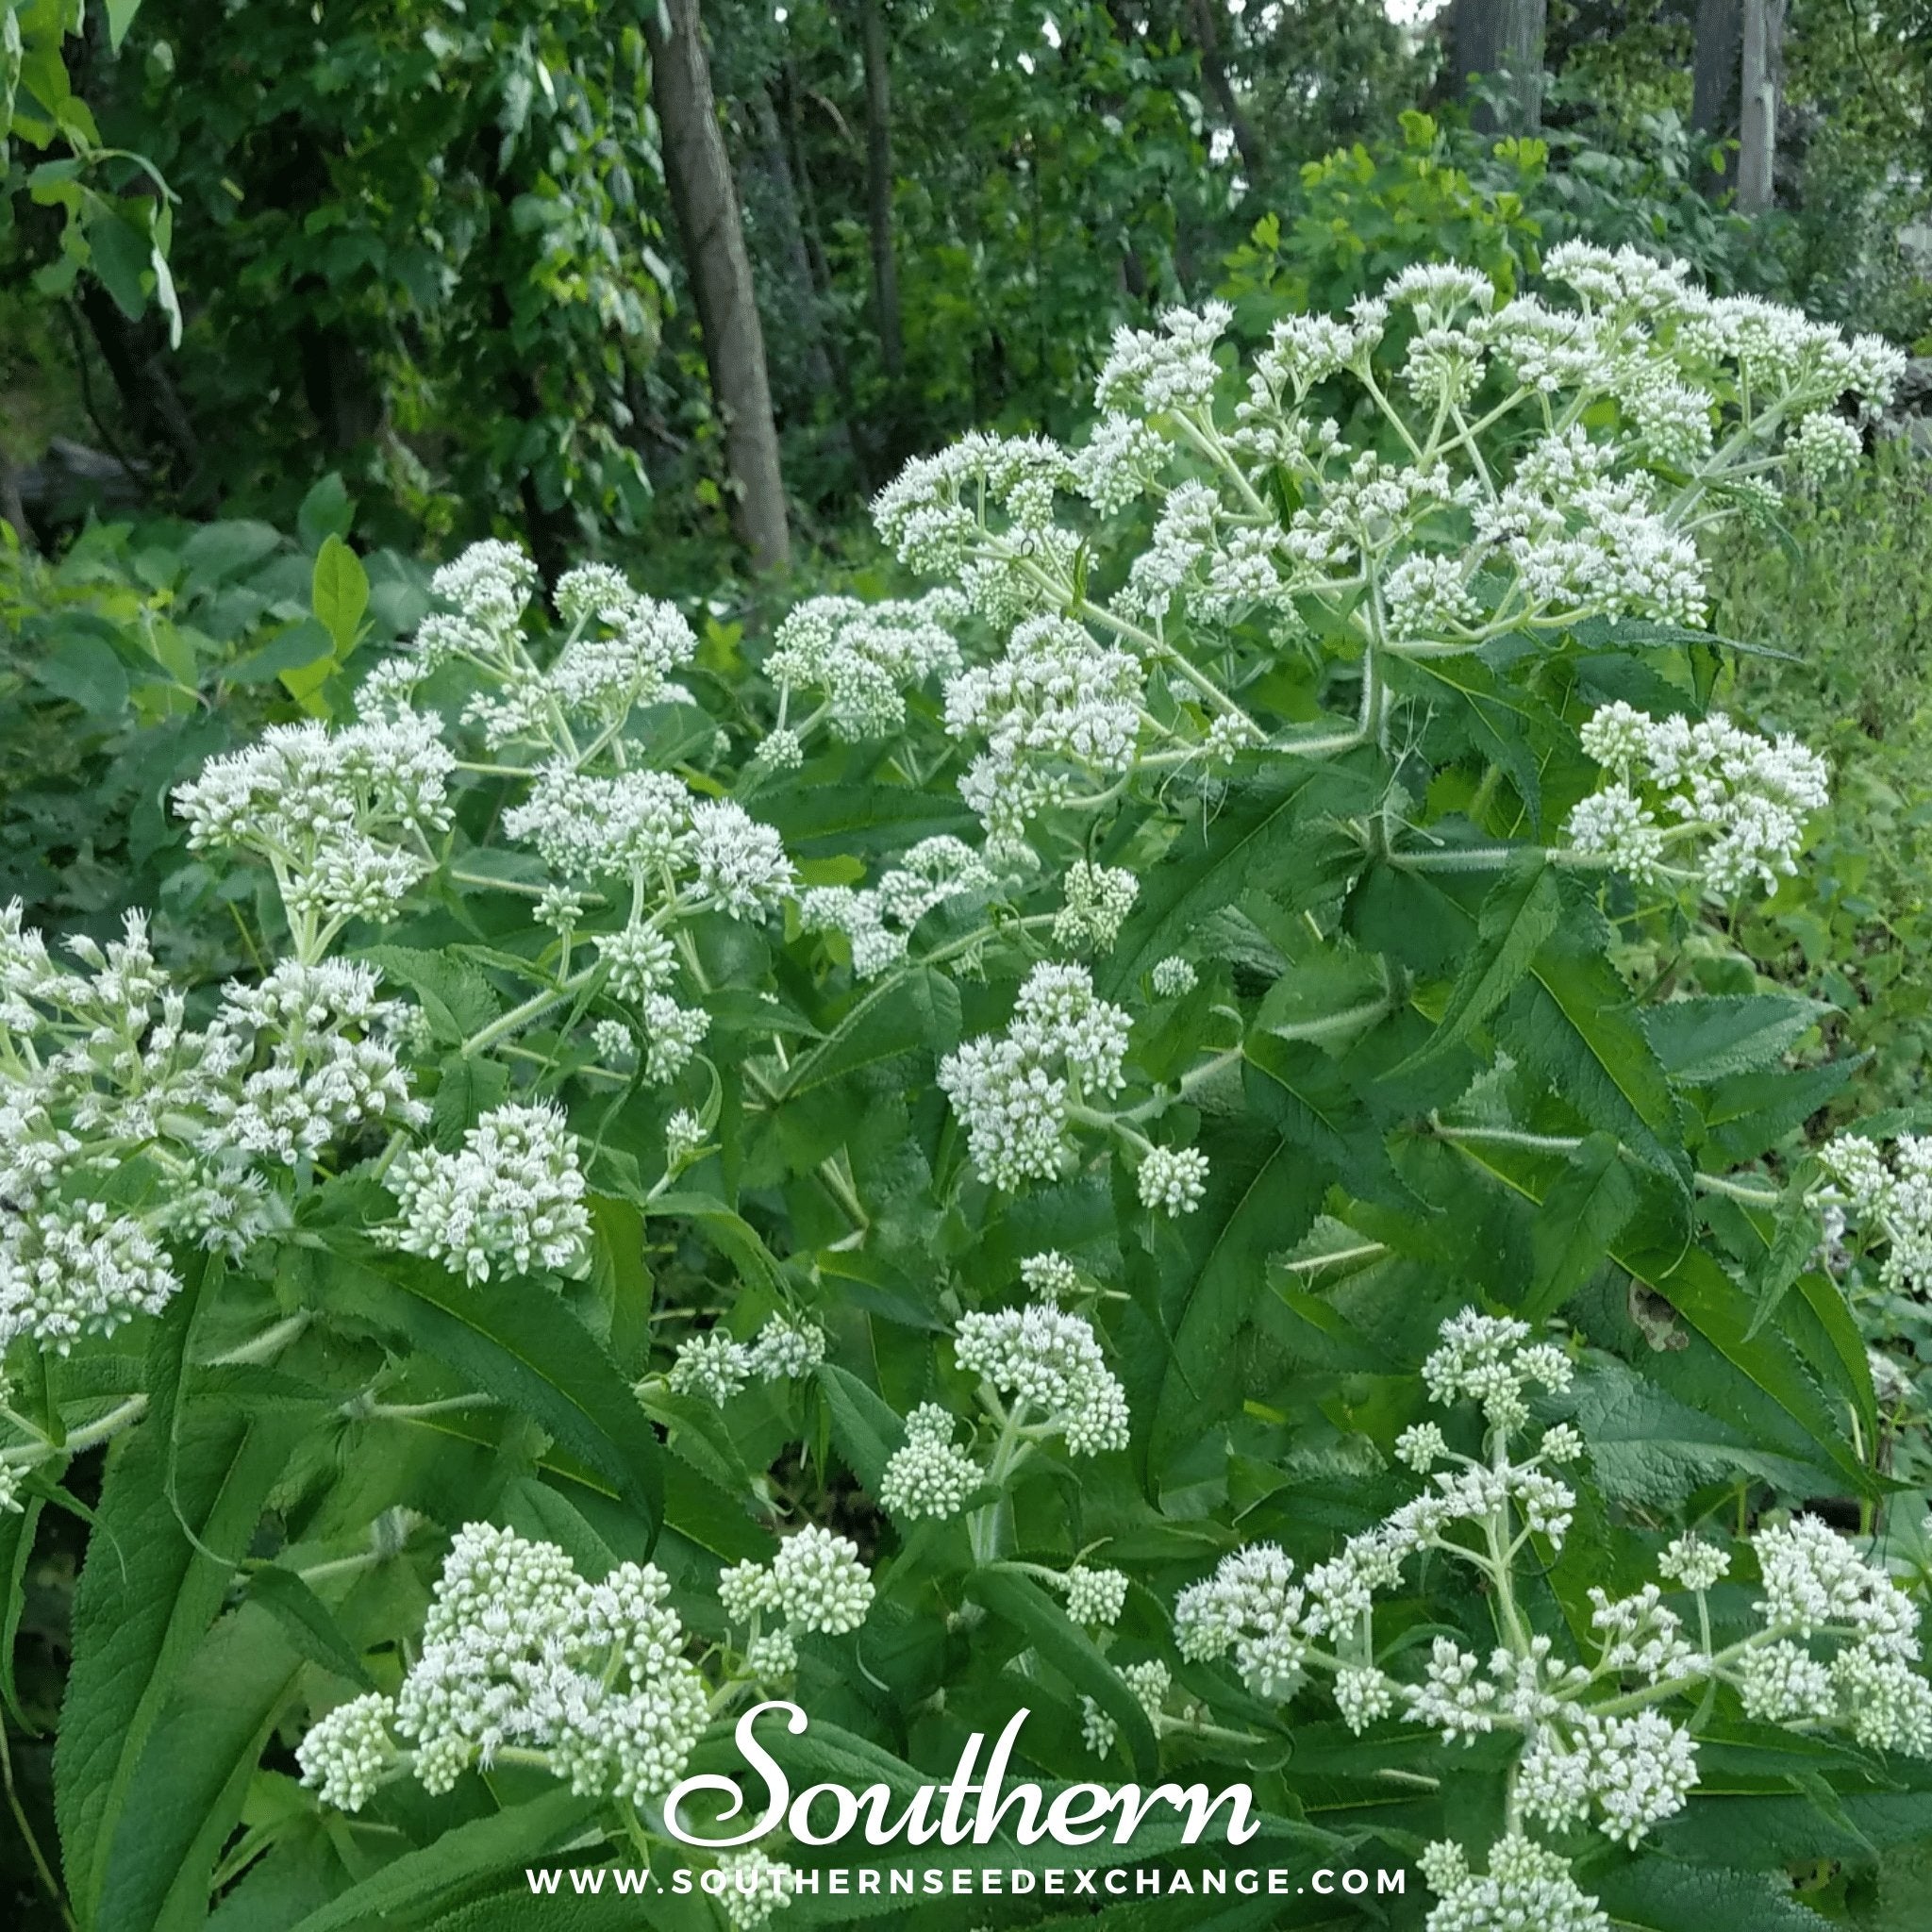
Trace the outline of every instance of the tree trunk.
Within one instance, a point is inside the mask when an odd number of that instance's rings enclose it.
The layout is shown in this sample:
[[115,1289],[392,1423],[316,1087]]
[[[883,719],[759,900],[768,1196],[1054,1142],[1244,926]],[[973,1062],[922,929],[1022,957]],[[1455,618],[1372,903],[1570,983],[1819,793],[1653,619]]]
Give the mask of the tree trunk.
[[[1733,106],[1739,73],[1742,0],[1698,0],[1694,35],[1690,128],[1694,137],[1707,146],[1722,142],[1735,130]],[[1732,172],[1729,154],[1714,171],[1698,164],[1708,192],[1716,192],[1729,185]]]
[[887,41],[880,0],[859,0],[866,99],[868,204],[875,316],[883,368],[889,378],[896,379],[904,371],[904,348],[892,227],[892,172],[890,78]]
[[790,562],[790,535],[763,340],[736,191],[717,113],[697,0],[664,0],[661,8],[646,5],[642,16],[652,57],[652,96],[663,132],[665,173],[695,302],[714,398],[724,422],[726,460],[734,488],[733,523],[757,570],[779,570]]
[[1456,0],[1449,16],[1451,78],[1454,92],[1465,92],[1469,75],[1499,76],[1507,83],[1509,97],[1504,125],[1485,102],[1477,101],[1472,109],[1472,124],[1483,133],[1533,134],[1540,128],[1547,0]]
[[831,394],[839,404],[832,433],[857,464],[851,431],[853,412],[841,358],[835,363],[834,349],[824,324],[822,295],[807,235],[799,193],[779,117],[769,89],[760,85],[749,102],[757,136],[760,168],[766,179],[771,209],[791,282],[796,287],[807,377],[815,397]]
[[1743,0],[1739,170],[1737,205],[1741,211],[1757,214],[1771,208],[1774,197],[1774,174],[1786,0]]
[[1258,135],[1241,106],[1220,51],[1216,9],[1220,0],[1189,0],[1189,8],[1201,63],[1202,77],[1229,128],[1252,183],[1258,183],[1265,170],[1266,152]]

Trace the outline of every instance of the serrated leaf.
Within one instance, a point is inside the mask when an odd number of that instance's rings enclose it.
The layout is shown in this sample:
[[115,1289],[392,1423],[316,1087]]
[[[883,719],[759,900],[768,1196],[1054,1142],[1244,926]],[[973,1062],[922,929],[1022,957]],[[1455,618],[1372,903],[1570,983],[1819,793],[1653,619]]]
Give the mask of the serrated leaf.
[[1071,1622],[1064,1609],[1025,1574],[996,1566],[974,1572],[966,1588],[975,1599],[1020,1632],[1042,1659],[1068,1678],[1077,1691],[1091,1698],[1118,1725],[1138,1776],[1152,1777],[1158,1763],[1158,1749],[1151,1723],[1135,1693],[1084,1631]]
[[1536,1218],[1532,1239],[1535,1268],[1529,1294],[1519,1311],[1525,1320],[1541,1321],[1556,1311],[1594,1274],[1638,1208],[1638,1190],[1615,1137],[1600,1132],[1591,1134],[1569,1158],[1564,1173],[1545,1195]]
[[1685,1866],[1651,1857],[1592,1878],[1591,1888],[1617,1925],[1638,1932],[1830,1932],[1830,1923],[1790,1897],[1790,1880],[1779,1875]]
[[1798,1039],[1836,1009],[1823,1003],[1790,994],[1715,995],[1680,999],[1644,1010],[1644,1028],[1667,1073],[1682,1084],[1705,1084],[1726,1075],[1758,1071],[1774,1065]]
[[1757,1280],[1757,1304],[1744,1336],[1751,1341],[1765,1327],[1818,1247],[1821,1232],[1819,1220],[1808,1200],[1808,1190],[1802,1173],[1786,1185],[1778,1199],[1768,1254]]
[[1396,1192],[1396,1185],[1380,1129],[1341,1065],[1308,1041],[1285,1040],[1266,1033],[1251,1037],[1244,1047],[1243,1086],[1252,1112],[1320,1164],[1331,1179],[1343,1180],[1358,1195],[1370,1197]]
[[598,1810],[601,1800],[558,1788],[528,1801],[447,1830],[425,1848],[404,1854],[297,1923],[289,1932],[359,1932],[360,1927],[400,1923],[427,1911],[481,1880],[533,1863],[571,1843]]
[[1436,1032],[1415,1061],[1441,1053],[1487,1021],[1526,975],[1538,953],[1561,927],[1565,908],[1558,876],[1539,853],[1511,860],[1484,899],[1478,914],[1475,942],[1467,952]]
[[1528,975],[1510,995],[1496,1022],[1497,1038],[1570,1103],[1591,1126],[1615,1136],[1639,1160],[1666,1175],[1681,1177],[1680,1124],[1674,1096],[1620,976],[1604,955],[1545,946],[1531,963]]
[[304,1657],[367,1691],[376,1688],[358,1652],[342,1631],[333,1612],[296,1572],[266,1562],[248,1571],[249,1599],[283,1628],[284,1637]]
[[206,1923],[213,1863],[240,1817],[245,1793],[269,1736],[296,1690],[302,1657],[260,1607],[250,1606],[218,1623],[184,1672],[175,1699],[149,1740],[136,1774],[140,1801],[129,1806],[110,1848],[96,1924],[103,1929],[140,1926],[146,1932],[189,1932]]
[[55,1759],[56,1810],[70,1892],[84,1925],[93,1924],[112,1843],[127,1809],[137,1764],[178,1682],[180,1672],[207,1633],[293,1438],[283,1417],[248,1418],[202,1410],[182,1424],[175,1465],[175,1502],[197,1541],[191,1544],[168,1498],[166,1445],[153,1428],[137,1429],[110,1460],[92,1537],[75,1597],[73,1655]]
[[849,1372],[832,1363],[822,1363],[816,1374],[830,1412],[833,1439],[854,1474],[870,1492],[876,1494],[888,1460],[904,1440],[903,1420],[877,1393]]
[[604,1349],[562,1299],[534,1282],[514,1278],[470,1284],[427,1262],[398,1255],[375,1260],[366,1281],[377,1291],[365,1299],[375,1319],[400,1328],[415,1344],[454,1369],[469,1383],[539,1423],[567,1451],[604,1475],[654,1530],[662,1519],[661,1447],[629,1387]]
[[452,1045],[460,1045],[500,1015],[500,1001],[487,979],[475,966],[452,954],[380,944],[368,949],[360,956],[416,996],[439,1039]]
[[0,1516],[0,1702],[24,1734],[33,1730],[20,1705],[15,1677],[14,1652],[21,1618],[25,1606],[25,1574],[44,1502],[39,1495],[24,1496],[18,1508]]

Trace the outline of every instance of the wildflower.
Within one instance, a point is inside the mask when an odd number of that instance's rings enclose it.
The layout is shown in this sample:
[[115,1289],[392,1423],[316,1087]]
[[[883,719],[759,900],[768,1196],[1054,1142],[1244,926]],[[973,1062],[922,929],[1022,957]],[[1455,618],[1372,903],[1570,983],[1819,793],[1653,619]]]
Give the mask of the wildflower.
[[493,1109],[465,1132],[460,1153],[420,1148],[403,1156],[391,1174],[390,1185],[401,1207],[400,1225],[391,1238],[406,1252],[427,1256],[475,1283],[489,1280],[493,1268],[526,1274],[536,1266],[576,1274],[588,1268],[590,1223],[581,1202],[585,1184],[575,1163],[576,1143],[556,1108],[512,1104]]
[[982,1483],[982,1473],[971,1456],[952,1444],[957,1424],[954,1417],[938,1405],[926,1404],[915,1408],[906,1421],[906,1442],[889,1460],[878,1491],[879,1503],[890,1514],[906,1521],[951,1518],[963,1508],[966,1497]]

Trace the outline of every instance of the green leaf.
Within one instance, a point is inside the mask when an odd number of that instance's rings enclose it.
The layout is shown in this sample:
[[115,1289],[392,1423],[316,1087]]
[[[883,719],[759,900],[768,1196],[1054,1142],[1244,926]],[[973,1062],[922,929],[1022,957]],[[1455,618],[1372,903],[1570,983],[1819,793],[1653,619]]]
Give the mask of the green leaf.
[[314,562],[311,584],[311,602],[315,615],[333,638],[337,661],[345,660],[354,649],[369,598],[369,582],[362,564],[341,537],[331,533],[324,539]]
[[1774,1065],[1798,1039],[1836,1009],[1824,1004],[1788,993],[1685,998],[1644,1010],[1644,1028],[1666,1072],[1684,1084],[1704,1084],[1725,1075],[1754,1072]]
[[1434,1036],[1414,1059],[1419,1060],[1447,1050],[1490,1018],[1526,975],[1537,954],[1561,926],[1565,909],[1558,876],[1538,852],[1512,859],[1480,906],[1474,944],[1467,953]]
[[833,1439],[845,1461],[868,1491],[875,1495],[888,1460],[904,1440],[903,1420],[876,1392],[848,1371],[829,1362],[822,1364],[816,1374],[830,1412]]
[[105,0],[110,49],[118,54],[142,0]]
[[1529,977],[1514,990],[1497,1021],[1497,1038],[1570,1102],[1591,1126],[1614,1135],[1641,1161],[1663,1174],[1681,1176],[1680,1128],[1675,1099],[1622,979],[1604,955],[1547,946],[1532,961]]
[[685,1191],[675,1191],[642,1202],[648,1219],[679,1218],[693,1222],[707,1238],[734,1263],[743,1280],[777,1290],[782,1280],[781,1267],[755,1228],[740,1215],[714,1197]]
[[321,624],[310,617],[290,626],[262,647],[224,670],[224,681],[231,685],[249,685],[278,680],[286,672],[300,671],[332,659],[333,641]]
[[969,1593],[1021,1633],[1042,1659],[1064,1675],[1078,1692],[1090,1696],[1117,1724],[1138,1777],[1152,1778],[1158,1765],[1158,1748],[1150,1720],[1132,1690],[1098,1650],[1090,1637],[1071,1622],[1063,1608],[1025,1574],[996,1566],[975,1572],[967,1583]]
[[302,1667],[301,1656],[263,1610],[250,1605],[217,1624],[186,1670],[167,1714],[152,1733],[134,1777],[140,1800],[130,1805],[111,1843],[96,1922],[102,1929],[138,1926],[157,1932],[187,1932],[205,1924],[213,1863],[239,1819],[249,1784],[268,1738],[295,1691]]
[[44,1500],[31,1493],[24,1498],[19,1508],[0,1515],[0,1700],[24,1734],[32,1730],[20,1704],[15,1677],[14,1652],[22,1614],[25,1606],[25,1576]]
[[1188,950],[1208,917],[1254,888],[1270,893],[1293,911],[1338,891],[1361,865],[1360,847],[1335,821],[1368,797],[1368,779],[1342,761],[1312,766],[1288,760],[1285,783],[1235,789],[1220,810],[1189,827],[1147,879],[1108,964],[1095,974],[1100,990],[1117,998],[1164,956]]
[[281,1626],[286,1640],[311,1661],[368,1691],[377,1688],[358,1652],[343,1632],[333,1612],[296,1572],[264,1562],[248,1572],[249,1599]]
[[1244,1046],[1243,1087],[1253,1113],[1315,1159],[1332,1179],[1342,1180],[1357,1195],[1372,1197],[1394,1191],[1395,1182],[1381,1131],[1341,1066],[1313,1044],[1263,1033],[1252,1036]]
[[501,1004],[485,975],[470,962],[450,954],[385,944],[369,948],[360,956],[414,993],[439,1040],[458,1047],[499,1016]]
[[1747,1341],[1756,1337],[1774,1316],[1783,1298],[1804,1271],[1820,1240],[1820,1220],[1808,1202],[1807,1175],[1802,1171],[1787,1183],[1779,1197],[1768,1253],[1757,1282],[1757,1304],[1744,1335]]
[[203,1410],[185,1422],[179,1433],[175,1498],[200,1548],[183,1533],[167,1495],[165,1441],[151,1426],[138,1429],[110,1458],[93,1534],[75,1596],[73,1654],[55,1758],[56,1810],[70,1892],[85,1927],[94,1925],[111,1846],[128,1811],[136,1767],[189,1658],[201,1644],[257,1524],[271,1486],[284,1467],[293,1430],[285,1417],[238,1417]]
[[785,1098],[800,1097],[855,1071],[908,1054],[940,1055],[958,1041],[960,1030],[959,991],[952,981],[936,970],[915,967],[904,970],[861,995],[824,1038],[795,1060],[782,1091]]
[[492,1876],[537,1861],[571,1843],[598,1811],[601,1800],[558,1788],[536,1798],[447,1830],[424,1849],[405,1853],[318,1910],[304,1916],[290,1932],[359,1932],[359,1928],[402,1923],[451,1899],[459,1891]]
[[93,637],[71,636],[30,664],[34,681],[94,717],[115,717],[126,708],[129,690],[128,675],[118,655],[106,641]]
[[346,540],[353,525],[356,507],[339,472],[330,472],[314,484],[305,496],[297,511],[296,529],[301,541],[310,552],[319,552],[329,536]]
[[1830,1932],[1830,1923],[1790,1897],[1790,1880],[1783,1875],[1678,1865],[1653,1856],[1592,1878],[1591,1888],[1616,1925],[1637,1932]]
[[1615,1137],[1600,1132],[1591,1134],[1569,1158],[1564,1174],[1546,1193],[1535,1222],[1532,1240],[1535,1268],[1530,1293],[1519,1311],[1526,1320],[1541,1321],[1556,1311],[1594,1274],[1638,1208],[1638,1190]]
[[416,1345],[455,1370],[465,1381],[535,1420],[563,1447],[608,1479],[654,1531],[662,1519],[661,1445],[627,1384],[601,1345],[562,1300],[539,1283],[514,1278],[470,1284],[431,1264],[398,1256],[382,1257],[369,1280],[400,1291],[371,1297],[371,1313],[400,1327]]
[[186,584],[189,589],[205,589],[244,573],[280,548],[282,537],[272,525],[244,519],[211,523],[197,529],[183,547],[181,555],[187,572]]

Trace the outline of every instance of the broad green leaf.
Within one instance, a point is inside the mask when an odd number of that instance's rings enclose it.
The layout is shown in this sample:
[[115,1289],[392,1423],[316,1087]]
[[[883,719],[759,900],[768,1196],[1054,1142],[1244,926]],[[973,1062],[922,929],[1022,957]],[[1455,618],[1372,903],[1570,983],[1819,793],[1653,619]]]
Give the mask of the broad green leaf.
[[564,1550],[581,1574],[593,1581],[601,1581],[620,1559],[577,1508],[558,1491],[535,1476],[517,1476],[506,1487],[499,1506],[504,1523],[526,1537],[553,1543]]
[[283,539],[271,525],[239,519],[204,525],[188,541],[181,552],[189,588],[206,588],[242,574],[278,550]]
[[1781,1192],[1775,1212],[1774,1229],[1764,1264],[1757,1278],[1757,1305],[1746,1331],[1746,1340],[1754,1338],[1775,1315],[1783,1298],[1801,1274],[1818,1246],[1821,1233],[1818,1216],[1807,1198],[1808,1174],[1804,1170],[1816,1164],[1807,1163]]
[[1773,1066],[1805,1033],[1835,1010],[1823,1003],[1789,994],[1757,994],[1684,998],[1645,1009],[1642,1023],[1661,1063],[1672,1078],[1685,1084],[1705,1084],[1726,1075],[1755,1072]]
[[259,1607],[247,1606],[218,1623],[184,1672],[169,1711],[154,1730],[134,1776],[139,1798],[128,1806],[110,1846],[96,1924],[102,1928],[141,1926],[158,1932],[189,1932],[206,1922],[209,1878],[217,1857],[238,1820],[248,1785],[270,1733],[294,1692],[302,1667],[301,1655]]
[[816,1374],[830,1411],[833,1440],[855,1474],[870,1492],[876,1494],[888,1460],[904,1440],[903,1421],[878,1394],[850,1372],[833,1363],[822,1363]]
[[[608,1355],[561,1298],[537,1282],[514,1278],[468,1283],[427,1262],[397,1255],[379,1258],[361,1278],[366,1310],[379,1323],[398,1328],[417,1345],[458,1372],[467,1382],[539,1423],[566,1450],[598,1471],[654,1529],[663,1516],[661,1450],[655,1432]],[[330,1294],[345,1292],[353,1282],[340,1274],[330,1283]]]
[[117,653],[102,639],[79,635],[68,637],[44,655],[30,660],[30,674],[36,682],[94,717],[113,717],[125,708],[129,691],[128,674]]
[[175,1501],[197,1542],[189,1542],[168,1496],[166,1444],[152,1427],[138,1428],[110,1457],[94,1532],[75,1597],[73,1655],[55,1759],[56,1807],[69,1889],[84,1928],[95,1924],[109,1852],[128,1808],[137,1764],[178,1682],[180,1672],[206,1634],[256,1525],[270,1487],[281,1473],[292,1437],[287,1419],[242,1417],[202,1408],[181,1426],[175,1474]]
[[1359,1195],[1373,1197],[1397,1191],[1380,1129],[1340,1064],[1310,1042],[1257,1033],[1244,1047],[1243,1086],[1252,1111],[1334,1178]]
[[341,474],[332,471],[311,486],[297,510],[296,531],[304,546],[311,552],[319,552],[329,536],[346,541],[354,521],[356,502],[350,497]]
[[675,1191],[643,1202],[648,1219],[682,1218],[692,1222],[721,1253],[732,1261],[744,1280],[775,1289],[781,1281],[781,1267],[755,1228],[741,1216],[713,1197],[686,1191]]
[[311,603],[315,615],[331,635],[338,662],[347,658],[355,646],[369,598],[369,582],[361,562],[341,538],[332,533],[325,537],[316,557],[312,574]]
[[1614,1135],[1637,1158],[1664,1174],[1681,1174],[1680,1122],[1668,1080],[1638,1018],[1627,990],[1607,958],[1598,954],[1545,946],[1531,963],[1528,976],[1512,991],[1497,1021],[1497,1038],[1570,1102],[1592,1127]]
[[105,0],[110,48],[118,54],[142,0]]
[[562,1785],[531,1800],[446,1831],[428,1846],[403,1854],[319,1910],[306,1915],[291,1932],[360,1932],[360,1928],[408,1923],[479,1882],[541,1861],[574,1842],[600,1807],[597,1798],[576,1796]]
[[1638,1208],[1638,1189],[1615,1138],[1600,1132],[1590,1135],[1568,1161],[1565,1172],[1544,1196],[1534,1229],[1535,1274],[1529,1295],[1519,1310],[1527,1320],[1541,1320],[1557,1310],[1592,1275]]
[[1152,1777],[1158,1764],[1158,1748],[1150,1720],[1131,1688],[1100,1653],[1091,1637],[1071,1622],[1064,1609],[1026,1574],[996,1566],[975,1572],[966,1586],[975,1599],[1020,1632],[1041,1657],[1068,1679],[1078,1692],[1091,1697],[1117,1724],[1138,1776]]

